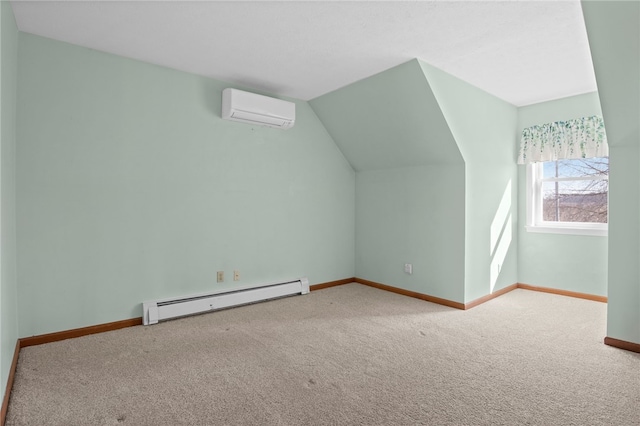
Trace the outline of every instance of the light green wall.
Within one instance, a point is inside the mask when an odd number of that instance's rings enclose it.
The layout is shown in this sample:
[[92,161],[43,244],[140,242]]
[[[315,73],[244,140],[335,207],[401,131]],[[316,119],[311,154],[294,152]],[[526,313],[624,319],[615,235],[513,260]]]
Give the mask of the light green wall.
[[310,103],[329,132],[356,171],[392,168],[421,166],[427,164],[461,163],[461,158],[450,131],[417,60],[412,60],[388,70],[312,100]]
[[16,249],[15,212],[16,207],[15,184],[16,115],[17,55],[18,32],[12,10],[9,2],[3,0],[0,4],[0,120],[0,219],[0,397],[4,397],[9,372],[18,335],[17,310]]
[[[464,286],[464,164],[448,164],[363,171],[356,174],[356,276],[365,279],[454,301],[463,302]],[[412,263],[413,275],[404,273],[404,263]]]
[[[220,120],[221,90],[228,86],[224,83],[27,34],[21,33],[19,48],[18,129],[18,228],[19,320],[21,337],[141,316],[141,301],[307,276],[312,284],[354,276],[354,172],[307,102],[297,102],[296,125],[287,132]],[[215,284],[217,270],[225,270],[227,283]],[[231,281],[234,268],[241,272],[241,282]]]
[[[515,145],[517,111],[515,107],[484,92],[419,60],[414,60],[310,102],[357,172],[356,187],[356,276],[406,289],[461,302],[468,302],[517,282],[517,176]],[[411,277],[403,272],[404,263],[414,264],[414,273]]]
[[[26,336],[139,316],[140,301],[302,276],[315,283],[355,276],[460,302],[468,302],[517,281],[596,294],[606,291],[603,238],[532,234],[524,232],[524,172],[515,165],[518,135],[522,127],[570,111],[591,111],[598,96],[591,94],[518,109],[417,59],[308,102],[297,102],[297,125],[288,131],[259,128],[220,120],[220,93],[225,83],[21,33],[19,54],[17,188],[18,219],[19,335]],[[576,272],[570,260],[542,270],[532,259],[545,259],[578,246],[590,267]],[[5,172],[14,173],[3,157],[3,224],[5,219]],[[225,270],[228,282],[215,284],[215,271]],[[403,263],[414,264],[413,276],[403,273]],[[241,270],[241,282],[230,281],[234,269]]]
[[640,2],[599,2],[583,1],[582,5],[610,149],[608,267],[608,311],[607,336],[640,344],[640,119]]
[[469,302],[517,282],[517,172],[515,164],[516,155],[513,142],[516,130],[517,109],[512,105],[426,63],[421,61],[421,65],[464,159],[465,165],[465,272],[464,301]]
[[[603,296],[607,296],[607,237],[534,233],[525,231],[526,219],[526,167],[520,164],[519,169],[518,201],[519,207],[519,222],[518,243],[519,251],[518,274],[520,282],[528,284]],[[602,115],[598,94],[595,92],[522,107],[518,109],[518,136],[524,128],[534,125],[594,115]],[[518,137],[517,142],[518,148],[520,142]]]
[[[355,270],[356,277],[463,303],[464,290],[464,167],[460,153],[445,119],[417,60],[413,60],[313,100],[309,102],[356,171],[356,257]],[[404,263],[412,263],[414,271],[411,276],[404,272]]]

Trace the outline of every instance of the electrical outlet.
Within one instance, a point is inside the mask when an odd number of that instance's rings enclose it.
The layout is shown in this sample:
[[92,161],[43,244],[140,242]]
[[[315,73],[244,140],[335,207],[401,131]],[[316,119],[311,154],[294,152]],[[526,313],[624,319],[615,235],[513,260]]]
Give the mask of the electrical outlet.
[[217,282],[219,283],[224,282],[224,271],[218,271],[217,274]]
[[412,264],[408,263],[407,262],[404,266],[404,272],[410,275],[412,275]]
[[234,270],[234,275],[233,277],[234,281],[239,281],[240,279],[240,272],[238,270]]

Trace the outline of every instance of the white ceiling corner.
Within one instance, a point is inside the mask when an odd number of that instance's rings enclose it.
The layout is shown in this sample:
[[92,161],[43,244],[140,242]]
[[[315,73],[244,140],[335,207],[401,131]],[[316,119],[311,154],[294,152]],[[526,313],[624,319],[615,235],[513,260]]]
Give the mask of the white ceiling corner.
[[414,58],[419,58],[508,102],[519,106],[597,90],[581,8],[579,1],[515,1],[507,2],[485,1],[452,2],[444,1],[369,1],[347,2],[323,1],[288,2],[262,1],[18,1],[11,1],[18,27],[22,31],[237,84],[241,84],[283,96],[309,100]]

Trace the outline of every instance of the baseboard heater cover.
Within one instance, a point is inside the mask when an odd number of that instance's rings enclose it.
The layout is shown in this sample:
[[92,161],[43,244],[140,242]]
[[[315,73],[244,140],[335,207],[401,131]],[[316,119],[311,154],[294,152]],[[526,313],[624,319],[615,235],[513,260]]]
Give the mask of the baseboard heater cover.
[[228,308],[243,305],[299,294],[309,294],[309,280],[305,277],[300,279],[286,282],[234,289],[170,299],[165,299],[143,302],[143,325],[155,324],[160,321]]

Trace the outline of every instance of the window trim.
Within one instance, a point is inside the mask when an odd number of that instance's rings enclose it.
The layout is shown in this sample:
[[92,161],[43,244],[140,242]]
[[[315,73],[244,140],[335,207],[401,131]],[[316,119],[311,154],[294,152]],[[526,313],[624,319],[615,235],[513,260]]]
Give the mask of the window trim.
[[[543,221],[541,217],[542,209],[540,205],[542,188],[542,180],[538,177],[542,176],[543,168],[543,162],[531,163],[526,165],[526,223],[525,228],[527,232],[596,236],[608,236],[608,224],[598,223],[576,222],[555,222]],[[558,178],[558,181],[577,180],[592,180],[588,179]]]

